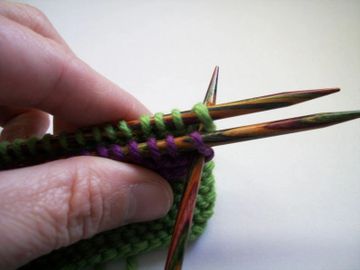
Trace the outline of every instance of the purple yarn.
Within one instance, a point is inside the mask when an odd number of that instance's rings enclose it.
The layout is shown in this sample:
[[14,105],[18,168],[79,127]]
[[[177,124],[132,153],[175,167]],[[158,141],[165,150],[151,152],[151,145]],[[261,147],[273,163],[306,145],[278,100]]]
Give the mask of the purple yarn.
[[115,144],[111,144],[113,145],[110,145],[110,151],[115,158],[115,159],[120,160],[124,160],[125,156],[120,146]]
[[96,149],[99,156],[109,158],[109,153],[108,149],[104,146],[98,146],[97,149]]
[[136,163],[142,163],[143,159],[143,158],[138,148],[138,145],[136,141],[132,140],[128,143],[129,154],[131,159],[131,160],[135,162]]
[[[123,151],[121,146],[114,144],[107,146],[98,146],[96,149],[96,155],[121,161],[128,161],[140,165],[158,172],[158,173],[169,181],[181,180],[185,179],[194,156],[194,152],[179,152],[176,146],[174,137],[171,135],[167,135],[165,139],[167,144],[166,153],[161,153],[158,147],[156,138],[152,137],[147,140],[147,145],[150,155],[149,157],[142,156],[141,152],[139,150],[137,141],[132,140],[127,145],[129,154],[126,156]],[[189,135],[197,151],[197,152],[205,157],[205,161],[209,161],[213,158],[214,154],[213,150],[204,143],[199,132],[193,132]],[[88,151],[84,150],[81,154],[90,154]]]
[[82,150],[81,152],[80,150],[80,155],[87,156],[91,155],[91,153],[90,152],[86,150]]
[[159,160],[161,158],[161,154],[158,148],[156,139],[153,137],[152,137],[148,139],[147,144],[149,151],[151,155],[154,160]]
[[194,144],[198,151],[198,152],[204,156],[206,161],[207,161],[211,160],[214,156],[214,152],[213,149],[206,145],[203,141],[200,133],[196,131],[188,135],[192,138]]
[[175,142],[174,137],[171,135],[167,135],[165,141],[166,139],[167,146],[167,150],[168,154],[172,157],[176,157],[178,154],[177,148]]

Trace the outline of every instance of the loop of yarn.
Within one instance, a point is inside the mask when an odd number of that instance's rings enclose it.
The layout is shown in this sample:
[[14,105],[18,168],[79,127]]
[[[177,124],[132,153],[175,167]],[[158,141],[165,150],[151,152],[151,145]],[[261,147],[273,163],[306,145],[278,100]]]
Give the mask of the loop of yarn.
[[130,140],[133,136],[131,129],[128,127],[127,123],[123,120],[119,122],[118,127],[120,131],[124,134],[126,138]]
[[204,143],[202,139],[201,135],[199,132],[195,131],[188,135],[192,138],[192,139],[195,146],[198,152],[205,157],[205,161],[209,161],[210,160],[214,157],[214,153],[213,149],[205,144]]
[[215,130],[215,126],[211,117],[208,110],[207,106],[201,103],[199,103],[195,105],[192,110],[194,111],[198,118],[202,123],[203,124],[206,131],[209,132]]
[[146,138],[151,136],[151,131],[152,133],[151,127],[150,116],[146,115],[145,116],[141,116],[140,119],[141,127],[143,132],[143,136]]
[[167,132],[166,124],[165,123],[163,119],[163,114],[161,113],[155,113],[154,117],[155,125],[159,133],[158,139],[159,138],[163,138]]
[[179,110],[175,109],[173,109],[171,113],[173,122],[175,126],[176,130],[184,130],[185,128],[182,118],[181,113]]

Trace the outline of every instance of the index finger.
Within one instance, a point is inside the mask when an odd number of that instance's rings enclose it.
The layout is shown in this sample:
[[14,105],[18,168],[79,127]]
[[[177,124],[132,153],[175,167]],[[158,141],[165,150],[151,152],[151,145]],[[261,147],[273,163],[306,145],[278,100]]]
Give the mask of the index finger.
[[1,91],[0,100],[0,105],[37,108],[54,115],[75,126],[86,126],[119,119],[130,120],[136,118],[140,115],[148,113],[147,109],[136,99],[130,94],[117,86],[96,72],[82,61],[72,54],[68,53],[63,47],[54,41],[44,37],[21,25],[4,17],[0,16],[0,87]]

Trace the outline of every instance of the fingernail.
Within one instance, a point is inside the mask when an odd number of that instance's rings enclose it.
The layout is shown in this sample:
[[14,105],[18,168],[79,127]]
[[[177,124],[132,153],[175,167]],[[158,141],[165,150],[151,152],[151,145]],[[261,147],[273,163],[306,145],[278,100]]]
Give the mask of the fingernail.
[[126,219],[126,223],[153,220],[159,218],[163,216],[167,213],[171,206],[172,201],[171,197],[171,191],[169,187],[164,184],[157,182],[149,182],[151,181],[137,184],[132,186],[130,190],[128,215]]

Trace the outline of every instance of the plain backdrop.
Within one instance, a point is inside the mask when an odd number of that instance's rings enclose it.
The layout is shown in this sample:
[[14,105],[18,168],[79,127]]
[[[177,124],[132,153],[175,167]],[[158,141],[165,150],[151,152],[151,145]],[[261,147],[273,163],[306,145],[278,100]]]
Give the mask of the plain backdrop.
[[[288,108],[225,120],[217,123],[218,129],[320,112],[360,109],[360,1],[328,1],[324,0],[306,1],[265,0],[245,1],[49,1],[25,1],[39,8],[46,14],[76,54],[95,69],[133,94],[153,111],[169,112],[172,108],[187,109],[197,102],[202,100],[215,64],[220,66],[218,102],[226,102],[289,90],[331,87],[341,87],[342,92]],[[360,270],[360,120],[319,130],[217,147],[216,152],[217,203],[214,216],[209,223],[205,234],[188,248],[183,269],[244,269],[248,270],[295,269]],[[157,251],[140,256],[140,269],[162,269],[167,252]],[[119,264],[109,264],[108,269],[118,269]]]

